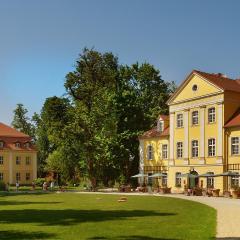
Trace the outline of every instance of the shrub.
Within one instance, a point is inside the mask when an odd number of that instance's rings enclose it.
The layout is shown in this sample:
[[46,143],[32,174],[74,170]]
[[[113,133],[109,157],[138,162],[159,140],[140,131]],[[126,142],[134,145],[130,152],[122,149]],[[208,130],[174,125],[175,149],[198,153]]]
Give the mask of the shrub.
[[35,185],[42,187],[44,182],[46,181],[45,178],[38,178],[34,180]]
[[6,184],[2,181],[0,181],[0,191],[5,191],[6,189]]

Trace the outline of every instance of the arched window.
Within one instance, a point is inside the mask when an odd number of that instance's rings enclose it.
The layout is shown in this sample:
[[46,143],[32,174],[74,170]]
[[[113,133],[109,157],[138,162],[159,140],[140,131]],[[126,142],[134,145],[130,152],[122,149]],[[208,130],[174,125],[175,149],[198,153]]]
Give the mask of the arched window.
[[147,156],[148,160],[153,160],[153,146],[151,145],[149,145],[147,149]]

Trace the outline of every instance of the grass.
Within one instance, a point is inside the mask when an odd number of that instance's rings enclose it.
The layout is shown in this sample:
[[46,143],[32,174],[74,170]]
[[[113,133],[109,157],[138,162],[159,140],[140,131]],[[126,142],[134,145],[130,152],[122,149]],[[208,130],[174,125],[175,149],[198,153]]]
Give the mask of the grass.
[[179,199],[154,197],[155,196],[127,196],[127,202],[118,203],[119,196],[115,195],[100,195],[69,193],[59,193],[31,194],[11,193],[6,195],[0,195],[0,239],[63,239],[65,240],[86,239],[90,240],[103,239],[107,240],[112,239],[118,240],[122,239],[131,240],[161,240],[180,239],[184,240],[191,239],[214,239],[216,224],[216,213],[214,209],[199,203]]

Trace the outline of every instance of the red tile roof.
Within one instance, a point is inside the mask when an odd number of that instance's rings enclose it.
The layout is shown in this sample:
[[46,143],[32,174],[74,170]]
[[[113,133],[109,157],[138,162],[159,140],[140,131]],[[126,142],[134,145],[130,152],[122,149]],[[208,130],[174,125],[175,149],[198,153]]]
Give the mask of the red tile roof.
[[[0,147],[0,150],[9,150],[9,149],[13,150],[22,151],[36,151],[36,147],[31,142],[31,137],[25,134],[20,132],[13,128],[2,123],[0,123],[0,141],[4,142],[4,147],[1,149]],[[20,147],[16,147],[16,142],[20,143]],[[28,148],[25,143],[29,143],[30,145]]]
[[233,127],[240,126],[240,107],[233,115],[230,120],[226,123],[224,127],[228,128],[229,127]]
[[144,133],[142,133],[144,134],[140,136],[139,139],[147,138],[158,137],[169,136],[169,127],[168,127],[162,132],[157,131],[157,127],[155,127],[150,130]]
[[205,78],[220,88],[224,90],[238,92],[240,92],[240,81],[228,78],[222,74],[218,74],[202,72],[197,70],[193,70],[193,71],[190,75],[193,73],[195,73]]
[[0,138],[1,136],[8,137],[29,137],[29,136],[21,132],[20,132],[13,128],[2,123],[0,123]]
[[162,118],[162,120],[168,120],[169,119],[169,115],[165,115],[161,114],[162,115],[159,115],[158,119]]

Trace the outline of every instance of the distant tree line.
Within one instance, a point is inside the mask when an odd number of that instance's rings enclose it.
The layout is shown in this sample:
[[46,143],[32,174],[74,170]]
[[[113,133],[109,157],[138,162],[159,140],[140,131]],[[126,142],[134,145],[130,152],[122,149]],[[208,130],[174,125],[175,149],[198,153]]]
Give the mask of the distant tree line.
[[64,97],[51,97],[47,98],[39,115],[35,113],[31,120],[27,116],[27,109],[20,103],[14,111],[13,127],[31,136],[38,148],[38,176],[43,176],[48,172],[55,172],[63,182],[77,182],[82,176],[88,177],[94,189],[100,183],[107,186],[116,181],[123,183],[129,183],[131,175],[136,174],[138,170],[139,157],[138,152],[138,136],[154,126],[158,114],[168,114],[167,100],[175,89],[175,83],[162,80],[159,70],[149,63],[136,63],[130,66],[119,64],[117,57],[110,52],[103,53],[87,48],[79,55],[75,65],[75,70],[67,74],[65,80],[65,92]]

